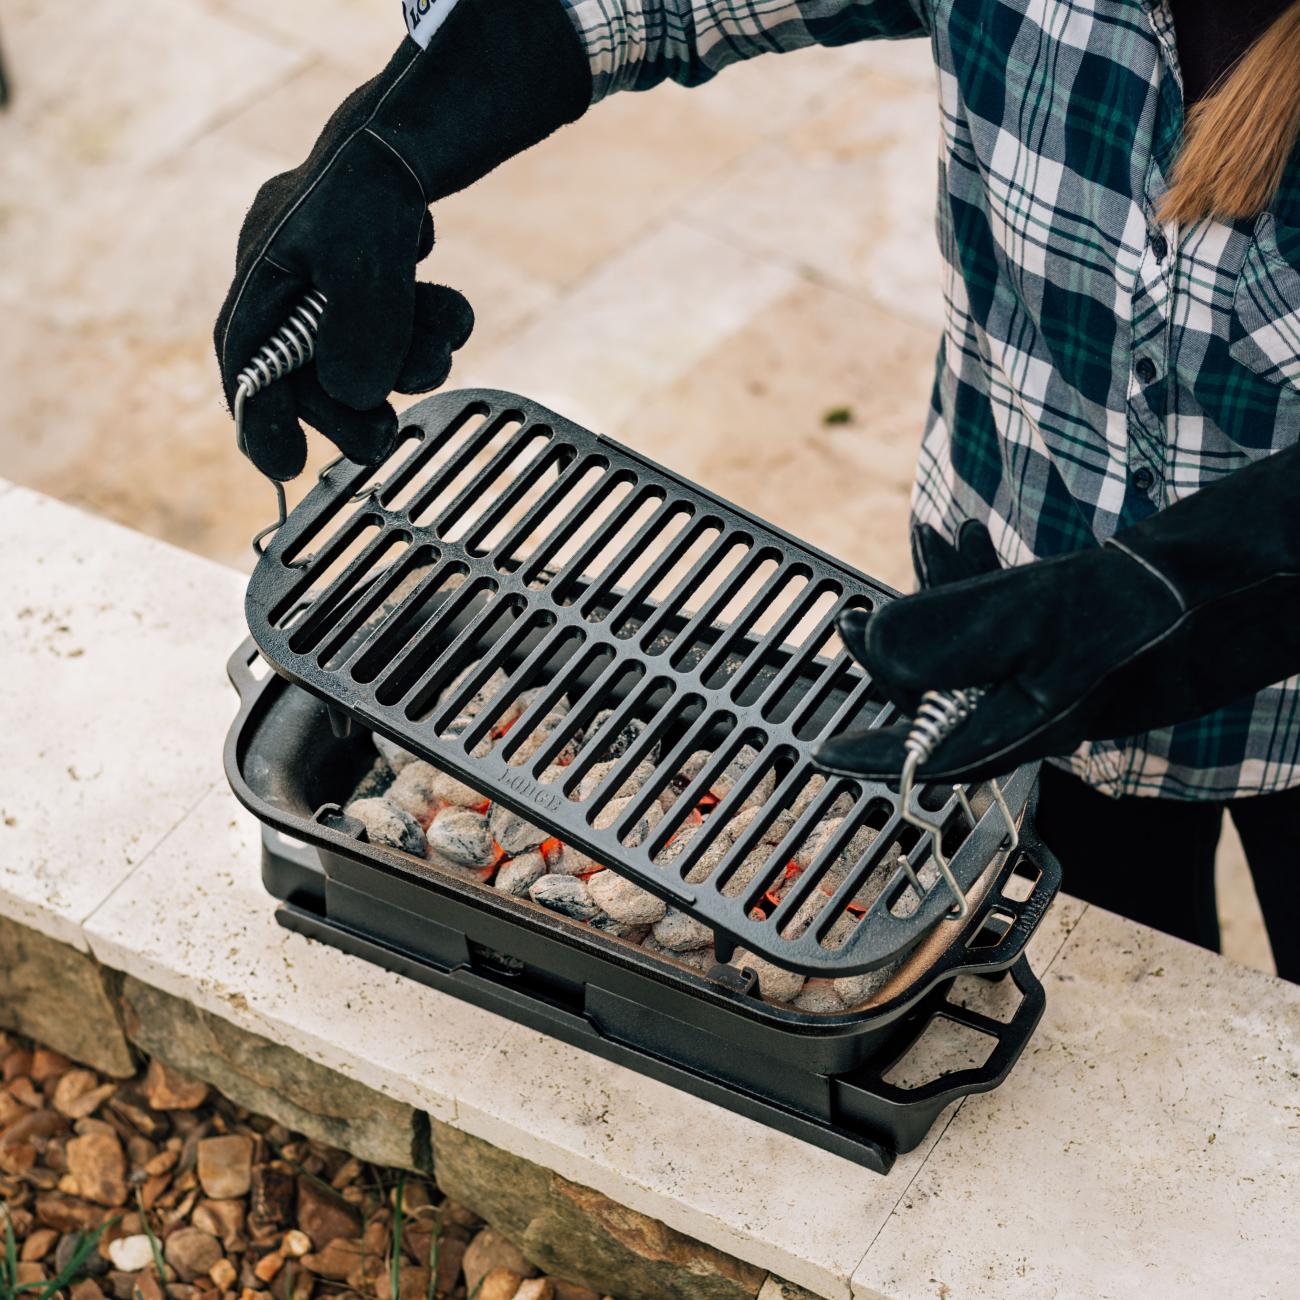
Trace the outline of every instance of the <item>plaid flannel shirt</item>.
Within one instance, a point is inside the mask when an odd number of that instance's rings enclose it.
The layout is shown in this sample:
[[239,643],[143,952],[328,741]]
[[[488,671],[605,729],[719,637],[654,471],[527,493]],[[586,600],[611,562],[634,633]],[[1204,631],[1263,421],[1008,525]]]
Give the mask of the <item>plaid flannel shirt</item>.
[[[876,38],[927,37],[937,65],[940,106],[938,237],[945,260],[946,323],[913,497],[914,514],[950,537],[967,517],[986,521],[1005,564],[1083,549],[1254,460],[1284,448],[1300,437],[1300,158],[1293,158],[1273,211],[1253,221],[1161,228],[1154,214],[1180,140],[1184,107],[1171,13],[1165,0],[565,0],[590,53],[596,97],[669,79],[698,85],[729,63],[763,53]],[[1300,785],[1300,679],[1293,679],[1200,719],[1126,740],[1086,745],[1067,762],[1086,782],[1108,793],[1220,800]]]

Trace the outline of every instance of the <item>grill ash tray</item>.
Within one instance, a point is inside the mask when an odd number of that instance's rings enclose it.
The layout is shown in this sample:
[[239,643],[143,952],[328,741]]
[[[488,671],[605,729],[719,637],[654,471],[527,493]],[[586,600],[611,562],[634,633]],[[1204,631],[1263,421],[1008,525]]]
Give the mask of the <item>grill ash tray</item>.
[[[400,445],[378,469],[335,461],[275,535],[250,579],[245,612],[254,641],[277,672],[328,703],[342,731],[360,722],[710,926],[722,961],[738,947],[805,976],[843,977],[875,970],[900,958],[942,922],[953,900],[932,859],[931,840],[901,818],[898,795],[883,784],[817,776],[810,755],[817,740],[865,719],[888,722],[891,711],[839,641],[834,620],[845,608],[869,609],[893,597],[891,590],[628,450],[510,393],[473,391],[435,395],[407,411]],[[960,889],[967,893],[999,857],[1007,828],[987,788],[917,790],[913,799],[938,824]],[[1020,816],[1033,787],[1033,772],[1021,771],[1006,784],[1011,816]],[[721,790],[709,817],[698,815],[701,797]]]
[[[359,824],[339,812],[339,804],[375,759],[369,736],[357,729],[341,736],[323,702],[271,672],[250,641],[229,662],[242,704],[226,745],[226,770],[236,797],[263,822],[263,880],[278,899],[281,924],[878,1170],[887,1171],[897,1153],[914,1148],[949,1102],[998,1085],[1018,1058],[1040,1017],[1045,999],[1023,950],[1059,885],[1059,868],[1036,838],[1026,809],[1019,848],[992,861],[969,891],[970,916],[938,925],[861,1007],[822,1015],[770,1003],[620,939],[367,840]],[[956,1026],[976,1042],[968,1068],[917,1078],[911,1054],[928,1033]],[[998,983],[966,978],[1005,971],[1010,977]]]

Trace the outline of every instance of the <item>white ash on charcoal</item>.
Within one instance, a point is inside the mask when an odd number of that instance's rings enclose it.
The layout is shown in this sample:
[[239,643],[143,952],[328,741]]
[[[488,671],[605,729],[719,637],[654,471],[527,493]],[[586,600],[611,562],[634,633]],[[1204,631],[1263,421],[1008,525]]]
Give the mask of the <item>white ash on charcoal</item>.
[[701,973],[706,973],[718,964],[712,945],[679,951],[672,949],[658,942],[652,934],[642,942],[641,946],[662,959]]
[[[711,788],[713,795],[720,800],[730,793],[754,764],[758,757],[757,751],[748,746],[744,746],[719,776],[713,780]],[[777,781],[775,769],[769,767],[746,797],[746,803],[763,803],[774,793]]]
[[438,803],[435,793],[439,772],[431,765],[420,760],[415,760],[403,766],[386,793],[387,800],[409,814],[427,827],[437,809]]
[[612,870],[601,870],[585,881],[592,899],[611,917],[630,926],[651,926],[665,917],[667,910],[667,902]]
[[[513,766],[519,766],[531,759],[552,740],[555,732],[566,720],[566,712],[554,710],[540,720],[516,750],[512,752],[508,761]],[[543,774],[543,779],[551,779],[572,762],[577,754],[577,748],[571,736],[565,742],[560,752],[548,765]]]
[[574,876],[587,876],[601,869],[601,865],[588,855],[569,845],[561,845],[557,851],[549,855],[547,859],[550,871],[556,874]]
[[548,832],[538,827],[502,804],[494,803],[488,812],[488,823],[493,839],[507,855],[513,856],[527,852],[540,846],[548,837]]
[[426,838],[430,851],[459,865],[478,868],[490,866],[497,857],[486,817],[480,813],[465,809],[448,808],[438,813],[427,827]]
[[527,897],[530,887],[539,879],[548,873],[548,863],[540,852],[533,851],[523,854],[504,863],[498,870],[493,883],[497,890],[515,897]]
[[837,996],[846,1008],[856,1007],[872,998],[892,977],[897,967],[897,963],[892,963],[876,970],[859,975],[835,978],[832,982]]
[[651,931],[649,926],[632,924],[622,921],[602,912],[592,919],[589,924],[591,928],[638,945],[642,944]]
[[[584,774],[575,789],[573,797],[578,801],[584,801],[593,796],[604,782],[608,780],[617,765],[618,760],[612,759],[594,765]],[[648,760],[641,763],[623,782],[617,791],[612,792],[615,796],[625,798],[641,789],[654,773],[655,765]]]
[[417,755],[403,748],[383,735],[376,732],[372,737],[375,747],[383,759],[394,774],[399,774],[406,765],[417,760]]
[[528,893],[533,902],[576,920],[590,921],[602,911],[593,900],[584,882],[576,877],[556,874],[549,874],[541,877],[530,886]]
[[[663,811],[657,804],[652,804],[619,837],[621,843],[633,848],[642,842],[657,823],[662,819]],[[619,824],[633,803],[633,795],[622,798],[610,800],[597,814],[593,824],[596,829],[608,829]]]
[[791,1002],[800,994],[807,980],[803,975],[779,967],[742,948],[737,950],[728,964],[740,970],[749,969],[756,974],[760,993],[763,997],[779,1002]]
[[422,858],[426,855],[427,846],[425,834],[418,821],[408,813],[385,798],[362,798],[353,800],[344,807],[345,814],[354,818],[364,826],[370,842],[403,851]]
[[713,945],[713,932],[709,927],[687,913],[669,906],[661,920],[655,923],[652,930],[654,939],[666,949],[679,953]]
[[383,757],[377,757],[358,782],[352,794],[352,799],[377,798],[384,796],[394,781],[394,771]]
[[[616,760],[622,757],[645,730],[645,723],[635,718],[628,719],[617,731],[610,734],[607,725],[613,717],[614,710],[603,710],[595,716],[584,730],[586,743],[599,744],[603,761]],[[651,758],[657,751],[657,745],[651,750]]]
[[828,1014],[841,1012],[844,1008],[844,1003],[832,980],[809,978],[792,1003],[797,1009],[818,1014]]

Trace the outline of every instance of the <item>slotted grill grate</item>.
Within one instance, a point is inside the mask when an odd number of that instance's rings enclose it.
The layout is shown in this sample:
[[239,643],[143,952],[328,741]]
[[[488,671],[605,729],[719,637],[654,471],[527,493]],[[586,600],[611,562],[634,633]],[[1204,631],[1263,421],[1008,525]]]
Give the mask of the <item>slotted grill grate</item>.
[[[885,722],[890,712],[838,641],[834,620],[845,607],[872,608],[893,592],[616,444],[511,394],[473,391],[438,395],[407,411],[403,441],[377,470],[336,461],[278,532],[249,581],[248,625],[264,655],[283,675],[713,927],[724,961],[734,945],[804,973],[844,975],[874,969],[904,952],[944,916],[952,901],[931,861],[930,840],[901,821],[897,795],[883,785],[818,775],[809,758],[814,741],[866,716]],[[967,889],[1000,850],[1004,827],[985,790],[968,791],[973,818],[955,792],[918,791],[917,797],[941,825],[958,881]],[[1017,779],[1007,791],[1017,814],[1028,796],[1029,779]]]

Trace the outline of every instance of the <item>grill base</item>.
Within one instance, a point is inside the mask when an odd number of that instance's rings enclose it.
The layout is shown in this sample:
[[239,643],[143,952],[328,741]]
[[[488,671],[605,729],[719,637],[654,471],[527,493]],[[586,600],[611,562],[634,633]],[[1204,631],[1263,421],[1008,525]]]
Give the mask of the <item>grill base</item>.
[[[881,1050],[881,1062],[839,1075],[804,1072],[756,1053],[742,1053],[697,1025],[681,1021],[599,985],[586,984],[582,1006],[531,987],[525,970],[515,970],[450,927],[398,907],[380,897],[331,880],[312,849],[296,849],[266,827],[263,848],[263,879],[270,893],[285,899],[275,912],[280,925],[483,1008],[881,1173],[888,1173],[898,1155],[917,1147],[945,1107],[961,1097],[997,1086],[1008,1074],[1040,1019],[1045,1003],[1044,990],[1022,955],[1006,972],[1023,998],[1013,1020],[1003,1025],[947,1001],[951,981],[931,991],[910,1015],[896,1023]],[[977,1025],[981,1032],[996,1033],[996,1046],[983,1066],[908,1091],[883,1082],[882,1078],[939,1016]]]

